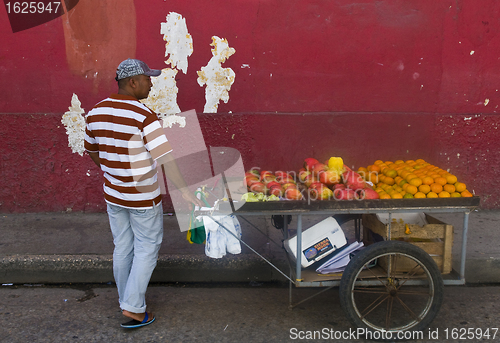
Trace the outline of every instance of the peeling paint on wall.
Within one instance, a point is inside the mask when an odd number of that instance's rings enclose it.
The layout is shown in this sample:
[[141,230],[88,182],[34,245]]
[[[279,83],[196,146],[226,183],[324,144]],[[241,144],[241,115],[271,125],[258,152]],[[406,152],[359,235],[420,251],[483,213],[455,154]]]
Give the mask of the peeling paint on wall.
[[153,85],[148,96],[148,98],[140,101],[157,113],[162,117],[174,114],[181,112],[177,103],[177,97],[178,89],[176,85],[175,77],[178,71],[174,69],[166,68],[161,71],[161,76],[151,78],[152,83]]
[[77,153],[83,156],[84,148],[84,139],[85,129],[86,123],[83,115],[81,115],[85,113],[81,107],[81,103],[78,98],[77,94],[73,94],[71,102],[71,106],[67,109],[69,109],[62,117],[61,123],[65,126],[68,137],[68,145],[72,150],[73,153]]
[[187,25],[185,19],[179,14],[171,11],[166,18],[166,22],[161,24],[160,33],[164,35],[163,40],[166,41],[165,50],[165,57],[170,56],[166,63],[167,64],[171,64],[172,68],[176,68],[183,71],[184,75],[187,73],[188,63],[188,58],[193,52],[193,40],[187,29]]
[[181,111],[177,103],[177,96],[178,90],[175,79],[179,68],[185,74],[187,73],[188,63],[188,58],[193,52],[193,47],[192,38],[188,31],[185,19],[179,14],[171,11],[166,18],[166,22],[161,24],[160,34],[163,34],[163,40],[167,42],[165,46],[165,57],[170,56],[165,64],[171,64],[172,68],[168,68],[162,69],[161,76],[152,78],[153,85],[149,94],[148,98],[142,101],[147,106],[158,113],[163,122],[163,127],[172,127],[173,124],[178,124],[182,127],[186,126],[186,121],[184,117],[175,115]]
[[219,101],[223,100],[226,104],[230,98],[228,93],[235,79],[235,72],[230,68],[222,68],[221,64],[226,61],[229,57],[235,53],[235,49],[229,47],[228,41],[213,35],[211,46],[215,47],[211,50],[213,56],[205,67],[201,67],[201,71],[197,72],[199,76],[197,80],[200,86],[206,85],[205,95],[206,103],[204,109],[204,113],[217,113]]

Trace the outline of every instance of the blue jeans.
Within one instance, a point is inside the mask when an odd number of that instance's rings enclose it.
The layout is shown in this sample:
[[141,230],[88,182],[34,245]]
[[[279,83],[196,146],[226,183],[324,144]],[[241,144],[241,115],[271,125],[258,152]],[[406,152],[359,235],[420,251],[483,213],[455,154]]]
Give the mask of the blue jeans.
[[163,209],[161,203],[150,209],[129,209],[107,203],[107,210],[115,247],[113,255],[113,271],[116,284],[118,289],[120,309],[136,313],[144,313],[146,309],[145,294],[153,271],[157,263],[158,254],[163,236]]

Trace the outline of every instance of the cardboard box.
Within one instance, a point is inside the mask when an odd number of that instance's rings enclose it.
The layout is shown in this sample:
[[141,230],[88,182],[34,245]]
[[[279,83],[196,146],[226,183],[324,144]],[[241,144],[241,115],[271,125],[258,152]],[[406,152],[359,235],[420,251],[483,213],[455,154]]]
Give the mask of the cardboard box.
[[[399,240],[406,241],[419,247],[425,251],[432,257],[443,274],[451,273],[452,265],[453,226],[442,222],[432,216],[422,213],[394,213],[392,216],[390,236],[392,240]],[[362,216],[363,230],[363,241],[365,246],[381,240],[387,240],[389,227],[388,222],[388,214],[365,214]],[[399,271],[408,271],[413,267],[410,263],[401,267]]]

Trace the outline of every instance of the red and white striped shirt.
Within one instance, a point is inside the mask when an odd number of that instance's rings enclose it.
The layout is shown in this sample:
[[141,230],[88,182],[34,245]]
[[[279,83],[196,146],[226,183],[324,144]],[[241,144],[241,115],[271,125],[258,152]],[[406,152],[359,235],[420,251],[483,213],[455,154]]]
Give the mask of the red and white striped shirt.
[[100,165],[104,173],[104,195],[107,202],[120,206],[130,208],[151,208],[162,200],[157,178],[157,159],[172,151],[171,147],[164,133],[158,118],[157,114],[133,97],[119,94],[114,94],[99,103],[86,115],[85,149],[89,152],[99,152]]

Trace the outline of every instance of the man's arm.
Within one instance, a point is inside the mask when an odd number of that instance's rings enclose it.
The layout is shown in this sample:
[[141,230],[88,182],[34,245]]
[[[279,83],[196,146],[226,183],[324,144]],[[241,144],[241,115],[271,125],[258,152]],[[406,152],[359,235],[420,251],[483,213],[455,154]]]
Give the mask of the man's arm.
[[167,178],[173,182],[176,187],[180,190],[184,199],[200,207],[206,206],[197,198],[190,192],[174,158],[172,153],[168,153],[157,160],[158,164],[162,165],[164,171]]
[[99,152],[88,152],[89,155],[95,164],[100,168],[100,163]]

